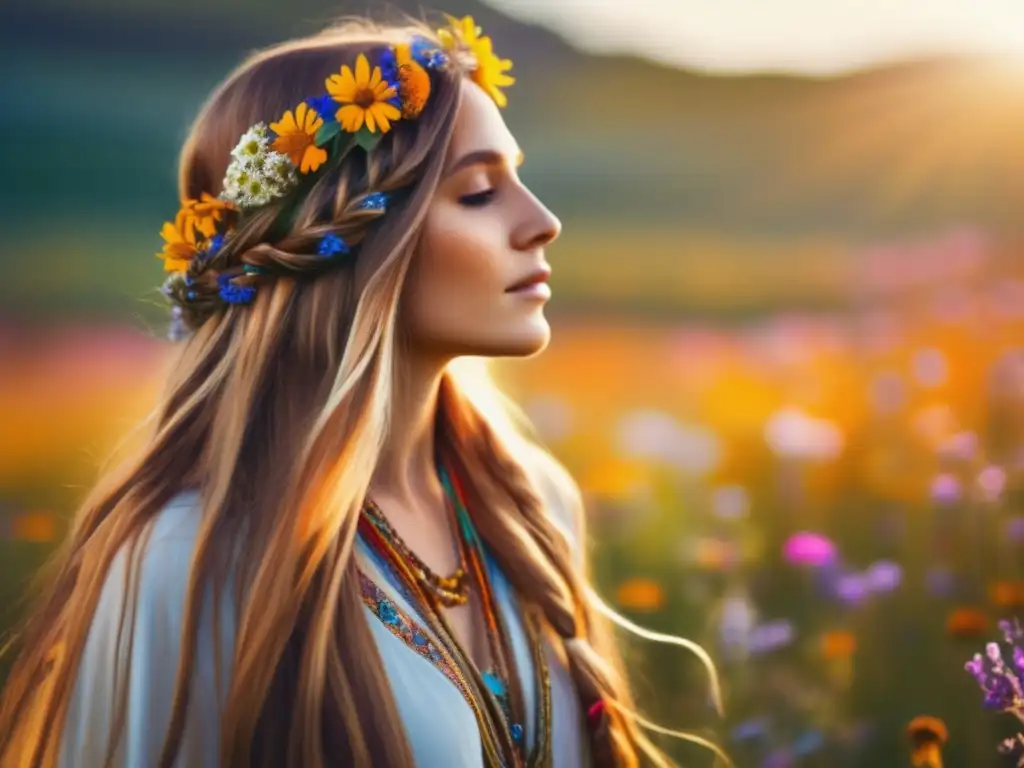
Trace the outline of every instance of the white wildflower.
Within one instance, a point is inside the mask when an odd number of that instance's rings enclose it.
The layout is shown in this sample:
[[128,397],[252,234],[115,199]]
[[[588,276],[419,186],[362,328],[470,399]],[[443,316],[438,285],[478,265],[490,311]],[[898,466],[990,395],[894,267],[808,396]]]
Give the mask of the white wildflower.
[[234,158],[244,165],[255,162],[269,151],[269,136],[267,126],[261,122],[253,126],[244,133],[236,146],[231,153]]
[[263,206],[288,193],[298,183],[298,174],[294,165],[286,155],[269,149],[269,138],[266,127],[261,123],[247,131],[232,152],[232,160],[227,169],[222,185],[221,199],[235,204],[244,209]]

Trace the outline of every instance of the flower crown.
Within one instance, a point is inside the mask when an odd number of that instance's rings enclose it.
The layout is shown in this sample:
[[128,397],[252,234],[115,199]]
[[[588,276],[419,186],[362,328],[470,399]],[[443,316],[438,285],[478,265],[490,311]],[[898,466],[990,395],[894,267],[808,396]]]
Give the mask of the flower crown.
[[[501,89],[515,83],[509,72],[513,62],[499,58],[471,16],[460,19],[448,17],[448,26],[436,31],[439,44],[418,35],[410,41],[385,48],[372,68],[366,54],[359,53],[353,68],[346,64],[325,80],[326,93],[304,100],[273,123],[256,123],[245,132],[233,150],[218,198],[203,192],[198,200],[185,199],[173,221],[165,223],[161,232],[164,244],[160,257],[170,275],[163,292],[172,296],[171,283],[182,282],[186,290],[191,284],[190,276],[223,247],[246,215],[284,197],[321,170],[335,165],[356,146],[370,153],[396,120],[417,120],[432,93],[429,71],[446,68],[453,54],[465,61],[471,78],[502,108],[508,103]],[[259,268],[247,264],[238,270],[217,275],[218,297],[227,304],[249,304],[255,296],[255,286],[233,284],[234,278],[261,272]],[[336,234],[328,234],[319,241],[317,255],[328,258],[350,254],[350,244]],[[390,199],[386,192],[371,192],[365,196],[359,208],[384,212]],[[181,307],[173,307],[174,318],[180,325]],[[193,292],[185,291],[186,302],[194,297]]]

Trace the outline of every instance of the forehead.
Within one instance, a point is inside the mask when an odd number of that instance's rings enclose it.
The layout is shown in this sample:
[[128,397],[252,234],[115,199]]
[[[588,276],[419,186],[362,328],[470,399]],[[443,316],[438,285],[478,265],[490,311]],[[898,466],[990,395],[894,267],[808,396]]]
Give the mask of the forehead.
[[466,77],[462,82],[462,100],[455,118],[448,158],[448,165],[458,160],[462,155],[479,150],[491,150],[513,158],[518,152],[518,145],[508,128],[497,105],[482,89]]

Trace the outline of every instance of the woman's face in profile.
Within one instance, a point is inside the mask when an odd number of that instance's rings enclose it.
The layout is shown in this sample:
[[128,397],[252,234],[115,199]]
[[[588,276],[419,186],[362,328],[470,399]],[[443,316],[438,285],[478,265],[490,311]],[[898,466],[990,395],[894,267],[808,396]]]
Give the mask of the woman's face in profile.
[[441,357],[472,356],[527,356],[543,350],[551,336],[544,309],[550,293],[545,280],[550,271],[543,250],[560,233],[561,223],[519,180],[517,170],[523,157],[494,102],[476,84],[464,79],[462,103],[456,117],[445,172],[426,214],[420,245],[410,269],[402,302],[403,321],[415,353]]

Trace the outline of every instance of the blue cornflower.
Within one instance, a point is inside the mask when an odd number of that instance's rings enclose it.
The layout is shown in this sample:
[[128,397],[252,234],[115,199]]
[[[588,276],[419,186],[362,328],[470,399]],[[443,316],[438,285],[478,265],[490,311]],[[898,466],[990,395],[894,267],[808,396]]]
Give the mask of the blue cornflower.
[[447,63],[447,55],[428,39],[421,36],[415,36],[412,40],[410,46],[410,53],[412,58],[424,68],[431,69],[442,67]]
[[362,202],[357,206],[361,210],[373,210],[382,212],[386,210],[389,200],[389,196],[383,192],[375,192],[366,196]]
[[339,254],[347,255],[350,250],[348,245],[343,238],[333,233],[329,233],[323,237],[320,241],[317,252],[320,256],[330,257]]
[[222,300],[229,304],[248,304],[252,302],[256,294],[256,289],[252,286],[237,286],[232,283],[233,275],[218,275],[217,282],[220,296]]
[[215,254],[222,248],[225,241],[225,236],[219,233],[212,236],[207,243],[206,252],[210,257]]
[[336,121],[336,114],[341,105],[330,96],[325,94],[318,97],[313,97],[306,100],[307,105],[312,109],[326,122]]
[[398,68],[394,50],[391,48],[387,48],[381,54],[378,64],[380,68],[382,78],[392,86],[397,88],[398,76]]

